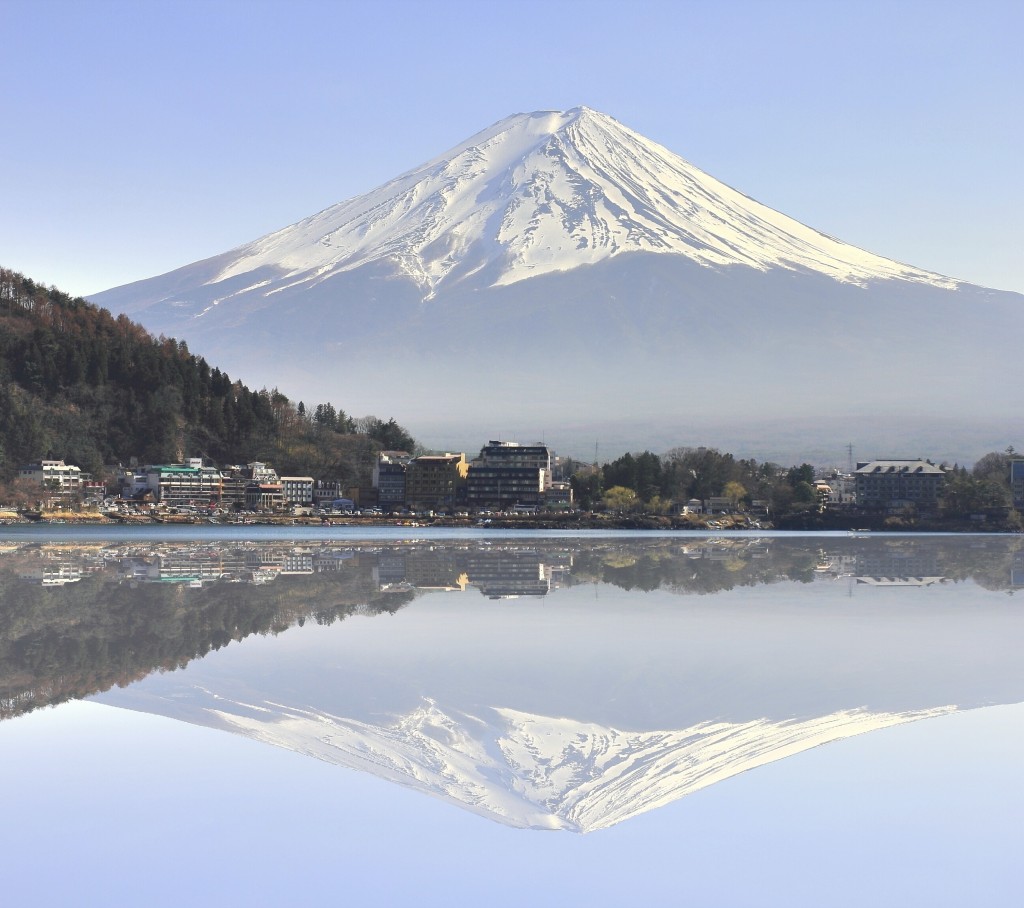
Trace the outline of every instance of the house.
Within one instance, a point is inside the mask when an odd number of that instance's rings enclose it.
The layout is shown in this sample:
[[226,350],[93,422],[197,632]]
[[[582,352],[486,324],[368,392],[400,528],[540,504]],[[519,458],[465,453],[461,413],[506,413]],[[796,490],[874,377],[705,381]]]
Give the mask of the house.
[[712,496],[703,501],[703,513],[711,515],[727,514],[732,513],[736,510],[733,500],[725,496]]

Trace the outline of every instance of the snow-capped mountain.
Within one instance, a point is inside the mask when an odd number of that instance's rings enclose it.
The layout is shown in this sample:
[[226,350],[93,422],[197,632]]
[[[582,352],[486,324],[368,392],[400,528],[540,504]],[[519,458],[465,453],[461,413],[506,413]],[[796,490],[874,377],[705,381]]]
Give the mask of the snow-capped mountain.
[[213,303],[258,290],[268,297],[284,289],[320,283],[335,274],[382,261],[414,281],[428,299],[444,284],[484,274],[488,286],[499,286],[553,272],[567,271],[634,251],[678,255],[704,265],[803,268],[856,284],[879,278],[900,278],[949,288],[956,282],[884,259],[822,235],[738,193],[607,116],[582,107],[568,111],[521,114],[506,118],[428,163],[363,196],[335,205],[316,215],[238,249],[207,284],[216,284],[270,267],[279,273]]
[[[182,338],[211,361],[250,383],[275,385],[296,398],[341,397],[348,410],[411,413],[423,424],[450,416],[450,388],[458,381],[465,419],[492,418],[542,427],[571,413],[579,420],[658,417],[677,422],[685,414],[773,417],[770,399],[786,399],[786,416],[811,416],[856,387],[859,408],[875,409],[891,396],[892,379],[914,374],[915,402],[934,412],[979,416],[978,402],[995,388],[966,373],[978,355],[1003,354],[1001,343],[1021,323],[1021,296],[988,291],[874,255],[813,230],[741,194],[605,115],[583,107],[509,116],[425,164],[369,192],[224,254],[93,297],[95,302],[138,319],[152,331]],[[684,361],[691,370],[723,372],[698,400],[663,387]],[[555,362],[560,375],[575,377],[554,406],[549,377]],[[636,387],[660,387],[656,408]],[[507,383],[508,356],[517,358],[515,382]],[[466,373],[479,377],[466,389]]]
[[871,731],[952,712],[955,706],[897,714],[854,709],[820,717],[777,721],[762,719],[738,723],[715,720],[678,730],[626,731],[570,719],[540,716],[503,708],[490,708],[478,715],[448,714],[429,699],[390,725],[382,726],[271,702],[238,703],[196,692],[205,707],[192,713],[190,721],[231,731],[350,769],[362,771],[430,795],[509,826],[586,833],[608,828],[743,772],[817,746]]

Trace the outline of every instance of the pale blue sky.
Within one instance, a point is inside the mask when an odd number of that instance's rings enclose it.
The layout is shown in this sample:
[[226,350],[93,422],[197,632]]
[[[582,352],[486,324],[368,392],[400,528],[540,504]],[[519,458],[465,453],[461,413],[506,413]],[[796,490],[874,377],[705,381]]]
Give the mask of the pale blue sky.
[[160,273],[221,252],[375,187],[513,112],[585,105],[603,111],[755,198],[827,233],[889,257],[987,286],[1024,291],[1024,186],[1019,176],[1024,147],[1022,108],[1024,4],[1017,0],[812,2],[808,0],[458,2],[296,2],[65,0],[0,0],[0,31],[6,36],[0,92],[7,130],[0,152],[0,264],[81,295]]

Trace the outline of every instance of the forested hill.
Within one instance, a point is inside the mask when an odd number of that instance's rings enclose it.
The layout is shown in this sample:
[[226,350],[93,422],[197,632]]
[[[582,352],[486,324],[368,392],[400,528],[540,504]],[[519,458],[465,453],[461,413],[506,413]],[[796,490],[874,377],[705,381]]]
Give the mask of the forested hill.
[[368,417],[356,422],[328,403],[307,410],[275,390],[250,390],[172,339],[153,337],[140,325],[53,288],[46,288],[18,273],[0,267],[0,482],[12,479],[21,463],[56,457],[98,474],[104,465],[139,458],[140,462],[170,462],[204,454],[220,464],[267,460],[279,469],[322,477],[355,480],[356,463],[365,463],[367,452],[379,447],[412,449],[414,442],[397,423]]

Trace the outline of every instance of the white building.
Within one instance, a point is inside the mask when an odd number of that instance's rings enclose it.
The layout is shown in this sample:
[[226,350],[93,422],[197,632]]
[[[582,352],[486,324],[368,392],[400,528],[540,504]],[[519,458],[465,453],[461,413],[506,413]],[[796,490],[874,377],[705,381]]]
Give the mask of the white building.
[[309,476],[296,477],[292,476],[282,476],[280,479],[284,500],[287,504],[296,506],[309,507],[313,506],[313,498],[314,478]]
[[134,473],[133,491],[135,495],[148,490],[155,500],[169,506],[208,506],[220,501],[222,494],[222,480],[220,472],[216,468],[203,466],[201,459],[190,459],[186,464],[146,465]]
[[36,482],[59,494],[75,494],[81,489],[82,481],[82,474],[79,467],[65,464],[63,460],[43,460],[39,462],[23,466],[19,472],[20,477]]

